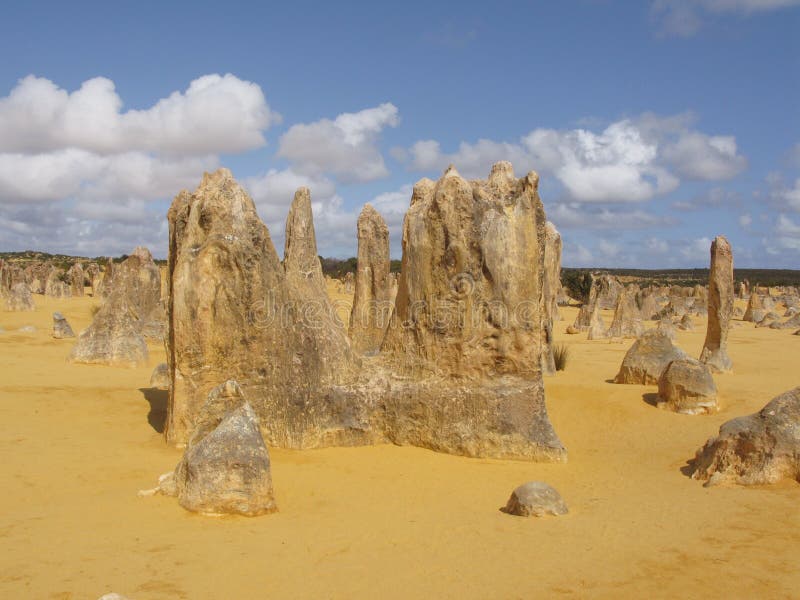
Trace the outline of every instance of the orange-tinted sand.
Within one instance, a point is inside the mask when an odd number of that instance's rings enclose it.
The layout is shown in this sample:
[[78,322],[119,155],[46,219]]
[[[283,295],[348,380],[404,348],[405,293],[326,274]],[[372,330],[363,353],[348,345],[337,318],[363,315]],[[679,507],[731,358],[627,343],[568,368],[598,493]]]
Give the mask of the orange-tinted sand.
[[[66,364],[72,341],[51,339],[51,311],[61,309],[77,332],[89,324],[92,299],[47,300],[35,295],[36,313],[0,313],[0,448],[2,455],[0,510],[0,592],[2,598],[56,598],[93,599],[114,590],[136,600],[182,598],[413,598],[652,597],[798,597],[800,590],[800,486],[793,481],[760,488],[704,488],[680,470],[723,421],[758,410],[775,395],[800,384],[800,337],[747,324],[732,330],[730,350],[736,374],[716,377],[723,409],[712,416],[685,416],[658,410],[642,398],[656,388],[610,384],[631,341],[621,344],[563,335],[564,327],[574,319],[575,309],[562,310],[567,319],[556,324],[556,337],[570,346],[568,370],[545,380],[550,419],[570,452],[567,465],[469,459],[438,454],[418,448],[386,446],[302,451],[271,450],[274,482],[280,513],[257,518],[207,518],[184,511],[174,498],[136,496],[177,463],[180,452],[165,445],[157,430],[165,395],[145,393],[152,367],[164,359],[163,349],[152,345],[150,367],[132,370]],[[560,491],[572,512],[561,518],[523,519],[499,512],[514,487],[528,480],[546,480]],[[697,319],[697,331],[678,334],[678,344],[694,356],[700,353],[706,324]],[[12,332],[26,323],[39,328],[33,335]]]

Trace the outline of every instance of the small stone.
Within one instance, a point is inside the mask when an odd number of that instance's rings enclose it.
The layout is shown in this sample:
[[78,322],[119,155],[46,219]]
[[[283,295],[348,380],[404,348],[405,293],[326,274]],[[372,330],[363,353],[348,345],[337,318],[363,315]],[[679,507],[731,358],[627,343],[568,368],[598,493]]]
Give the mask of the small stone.
[[74,332],[66,319],[60,312],[53,312],[53,337],[57,339],[74,338],[75,336]]
[[547,483],[536,481],[532,481],[517,487],[512,493],[504,509],[507,514],[526,517],[550,515],[557,516],[567,514],[569,509],[557,491]]
[[154,369],[151,375],[150,382],[150,388],[167,389],[170,387],[170,377],[167,363],[159,363]]

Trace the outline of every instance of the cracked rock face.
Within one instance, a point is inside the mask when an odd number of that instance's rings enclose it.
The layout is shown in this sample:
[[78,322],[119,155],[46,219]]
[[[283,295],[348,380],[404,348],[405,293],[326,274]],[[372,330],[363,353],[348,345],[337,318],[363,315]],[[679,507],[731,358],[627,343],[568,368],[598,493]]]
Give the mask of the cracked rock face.
[[540,368],[545,324],[542,288],[545,220],[534,173],[517,180],[507,162],[497,164],[488,180],[467,182],[451,169],[437,182],[424,180],[417,184],[404,226],[402,266],[395,310],[378,354],[358,359],[340,326],[326,311],[332,310],[323,286],[316,283],[316,249],[307,192],[298,191],[287,224],[287,255],[281,266],[266,228],[257,216],[252,200],[225,169],[206,176],[197,191],[178,194],[170,210],[169,307],[168,360],[171,383],[167,425],[168,441],[184,444],[194,429],[209,391],[228,379],[236,379],[247,396],[268,445],[293,448],[365,444],[390,441],[472,456],[564,460],[565,451],[548,420]]
[[708,365],[713,372],[724,373],[732,371],[732,363],[727,350],[728,334],[733,313],[734,297],[733,261],[731,246],[726,238],[718,235],[712,243],[711,248],[711,256],[708,297],[708,319],[707,332],[702,352],[699,360]]
[[758,413],[733,419],[721,425],[717,436],[708,440],[690,463],[693,470],[692,478],[706,482],[706,485],[730,484],[753,485],[774,483],[783,479],[793,479],[800,482],[800,386],[775,397]]
[[273,492],[269,452],[259,431],[258,418],[235,381],[227,381],[212,391],[201,413],[198,424],[174,473],[174,490],[181,505],[188,510],[208,514],[237,514],[247,516],[263,515],[277,510]]
[[166,430],[168,440],[174,443],[185,442],[210,390],[228,379],[235,379],[245,389],[270,444],[286,447],[316,446],[316,438],[325,438],[332,418],[326,396],[331,386],[351,378],[357,365],[342,328],[336,326],[328,312],[330,303],[316,279],[316,268],[306,247],[294,247],[311,244],[310,215],[306,212],[305,195],[301,193],[290,218],[286,271],[280,262],[265,225],[259,219],[253,201],[225,168],[211,174],[206,174],[195,193],[181,192],[175,199],[168,214],[170,228],[167,356],[172,380]]

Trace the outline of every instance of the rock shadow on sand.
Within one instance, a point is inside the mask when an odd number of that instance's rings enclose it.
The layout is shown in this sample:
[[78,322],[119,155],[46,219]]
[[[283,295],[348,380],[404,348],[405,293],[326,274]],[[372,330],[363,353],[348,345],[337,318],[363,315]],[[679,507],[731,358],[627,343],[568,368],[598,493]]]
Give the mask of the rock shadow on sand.
[[156,388],[140,388],[139,390],[150,405],[150,410],[147,416],[148,423],[156,432],[160,434],[164,432],[167,414],[168,394],[168,390]]
[[643,393],[642,398],[645,403],[654,407],[657,407],[658,403],[658,399],[659,397],[658,393],[652,392],[648,393]]

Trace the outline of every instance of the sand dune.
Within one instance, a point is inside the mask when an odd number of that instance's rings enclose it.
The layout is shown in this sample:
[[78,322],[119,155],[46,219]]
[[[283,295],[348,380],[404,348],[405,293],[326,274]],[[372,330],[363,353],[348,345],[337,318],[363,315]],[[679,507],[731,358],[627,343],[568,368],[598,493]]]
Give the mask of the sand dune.
[[[195,598],[355,598],[702,597],[796,597],[800,588],[800,517],[797,482],[750,488],[704,488],[681,471],[687,460],[727,419],[756,411],[777,394],[800,384],[797,362],[800,336],[747,324],[730,331],[730,351],[735,374],[716,377],[722,411],[708,416],[687,416],[659,410],[650,404],[655,387],[610,384],[631,341],[622,344],[562,334],[577,312],[562,308],[565,319],[555,325],[556,338],[571,346],[567,370],[545,380],[550,418],[569,452],[568,464],[545,464],[460,458],[409,447],[384,446],[303,451],[270,450],[279,513],[261,518],[206,518],[184,511],[171,497],[136,497],[179,461],[180,451],[166,446],[160,433],[166,394],[146,389],[152,367],[164,359],[163,349],[152,344],[149,368],[127,369],[66,364],[72,341],[51,339],[52,311],[61,310],[77,332],[89,324],[92,297],[56,300],[36,296],[36,313],[0,313],[0,440],[3,461],[0,503],[0,598],[94,598],[113,590],[137,599]],[[569,516],[522,520],[499,511],[516,485],[539,478],[558,488],[570,508]],[[678,332],[678,344],[693,356],[700,355],[706,323],[697,318],[695,332]],[[14,330],[29,324],[38,328],[34,334]]]

